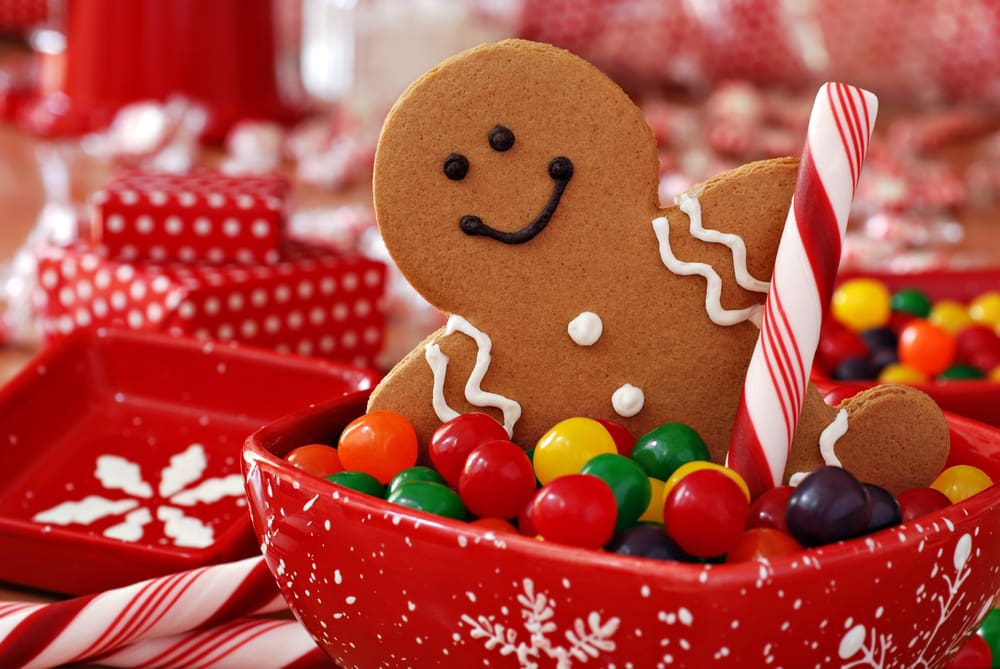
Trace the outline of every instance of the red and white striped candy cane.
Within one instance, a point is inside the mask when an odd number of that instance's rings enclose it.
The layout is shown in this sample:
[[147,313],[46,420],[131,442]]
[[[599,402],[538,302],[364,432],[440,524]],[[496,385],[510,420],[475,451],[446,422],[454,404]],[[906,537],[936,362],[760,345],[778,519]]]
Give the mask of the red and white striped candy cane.
[[755,496],[781,482],[790,446],[796,429],[824,315],[832,292],[851,204],[871,136],[877,109],[877,98],[868,91],[841,83],[826,83],[820,88],[812,109],[794,193],[779,245],[759,335],[747,372],[726,462],[743,476]]
[[336,666],[316,644],[303,626],[296,621],[261,618],[243,618],[209,629],[184,633],[179,635],[141,641],[121,648],[111,653],[90,659],[93,663],[105,667],[173,669],[245,669],[250,666],[259,669],[335,669]]
[[277,589],[262,557],[254,557],[241,561],[196,569],[152,579],[121,588],[49,604],[0,605],[0,667],[48,667],[61,665],[100,655],[127,644],[146,639],[173,635],[203,627],[211,627],[247,615],[284,610],[287,606]]

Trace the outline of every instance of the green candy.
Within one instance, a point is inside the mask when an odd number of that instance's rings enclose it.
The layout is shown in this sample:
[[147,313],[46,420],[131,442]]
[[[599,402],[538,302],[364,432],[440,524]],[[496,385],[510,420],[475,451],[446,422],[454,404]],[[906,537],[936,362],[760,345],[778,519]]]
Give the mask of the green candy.
[[356,471],[341,471],[327,476],[327,480],[347,488],[372,496],[380,498],[384,496],[385,488],[376,478],[364,472]]
[[956,363],[939,374],[935,380],[942,381],[980,379],[985,379],[985,374],[980,370],[975,367],[966,364]]
[[919,318],[926,318],[930,313],[932,305],[928,297],[923,293],[915,289],[903,289],[892,294],[890,301],[890,305],[893,312],[903,312],[911,314]]
[[428,481],[442,484],[446,484],[444,478],[434,469],[430,467],[417,465],[403,470],[394,476],[390,481],[387,488],[386,493],[390,495],[401,486],[414,481]]
[[429,481],[423,481],[417,480],[404,484],[388,495],[387,500],[395,504],[432,514],[460,520],[465,520],[467,516],[466,510],[458,494],[453,490],[445,485]]
[[604,480],[610,487],[616,499],[618,510],[615,531],[620,531],[633,525],[649,505],[652,493],[649,478],[641,466],[630,458],[617,454],[601,454],[588,461],[579,473],[592,475]]
[[678,422],[669,422],[659,426],[637,439],[631,453],[631,459],[638,463],[648,476],[665,481],[680,466],[692,461],[710,461],[711,457],[705,442],[693,428]]
[[1000,668],[1000,609],[994,607],[985,618],[980,626],[979,632],[991,650],[991,655],[993,659],[992,665],[993,669]]

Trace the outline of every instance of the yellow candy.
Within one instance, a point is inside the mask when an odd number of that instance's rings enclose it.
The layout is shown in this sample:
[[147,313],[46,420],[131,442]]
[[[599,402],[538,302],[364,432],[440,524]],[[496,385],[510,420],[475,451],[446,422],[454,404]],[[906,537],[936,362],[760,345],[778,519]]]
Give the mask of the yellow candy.
[[993,483],[989,476],[978,468],[968,465],[956,465],[946,469],[932,482],[930,487],[942,492],[954,503],[960,502],[990,487]]
[[980,295],[969,304],[968,312],[971,319],[977,323],[994,327],[1000,326],[1000,292],[996,291],[992,291]]
[[996,382],[1000,382],[1000,366],[997,366],[990,371],[988,375],[988,379]]
[[617,447],[609,432],[597,420],[581,417],[574,417],[562,421],[554,426],[540,438],[536,445],[533,456],[533,464],[536,476],[541,483],[545,484],[562,475],[579,473],[583,466],[595,456],[606,453],[617,453]]
[[948,331],[953,334],[956,334],[973,322],[966,307],[957,301],[949,300],[941,300],[934,304],[928,317],[928,321]]
[[661,501],[661,504],[665,504],[666,500],[670,493],[679,481],[686,475],[698,470],[709,469],[721,472],[730,478],[739,485],[746,495],[748,501],[750,501],[750,494],[748,486],[740,474],[733,470],[715,463],[706,461],[691,461],[680,466],[673,472],[664,484]]
[[878,377],[879,382],[887,383],[917,384],[929,381],[927,374],[911,366],[901,363],[894,363],[886,366],[881,372]]
[[664,496],[663,494],[664,482],[649,476],[649,480],[652,492],[649,504],[643,514],[639,517],[638,521],[645,521],[663,523],[664,519]]
[[871,279],[852,279],[841,284],[833,293],[831,309],[834,317],[845,326],[854,331],[861,331],[886,325],[889,321],[891,314],[891,295],[884,283]]

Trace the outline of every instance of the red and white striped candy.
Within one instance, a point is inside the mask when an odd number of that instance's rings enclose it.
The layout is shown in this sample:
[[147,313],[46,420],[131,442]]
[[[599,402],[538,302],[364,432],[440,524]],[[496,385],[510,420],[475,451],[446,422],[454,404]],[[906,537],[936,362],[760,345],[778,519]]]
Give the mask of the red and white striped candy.
[[93,663],[106,667],[121,667],[125,668],[154,667],[158,669],[244,669],[251,666],[257,669],[288,669],[335,668],[335,664],[316,644],[306,629],[296,621],[259,618],[249,619],[243,618],[213,628],[138,642],[93,659]]
[[750,361],[730,443],[727,464],[744,476],[754,496],[781,482],[790,446],[796,429],[826,307],[831,296],[850,208],[875,121],[877,98],[869,92],[846,84],[826,83],[820,88],[813,106],[793,198],[779,244],[769,293],[765,304],[760,334]]
[[121,588],[49,604],[28,604],[0,603],[0,667],[53,667],[105,654],[124,645],[147,639],[175,635],[198,628],[215,626],[247,615],[284,610],[286,606],[262,558],[256,557],[241,561],[191,570],[149,580]]

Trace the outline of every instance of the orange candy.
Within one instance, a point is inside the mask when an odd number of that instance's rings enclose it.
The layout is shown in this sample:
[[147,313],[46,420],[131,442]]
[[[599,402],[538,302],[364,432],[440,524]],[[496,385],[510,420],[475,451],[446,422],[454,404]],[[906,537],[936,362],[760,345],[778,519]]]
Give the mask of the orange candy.
[[956,349],[955,337],[947,330],[928,321],[916,319],[905,326],[900,333],[898,347],[900,361],[931,376],[936,375],[948,368],[954,360]]
[[337,450],[331,446],[325,444],[315,443],[301,446],[294,449],[285,456],[286,461],[296,467],[317,477],[323,478],[343,470]]
[[418,453],[417,437],[412,426],[406,418],[392,411],[382,410],[363,415],[351,422],[342,432],[338,446],[340,460],[345,470],[365,472],[386,485],[398,472],[415,465]]

